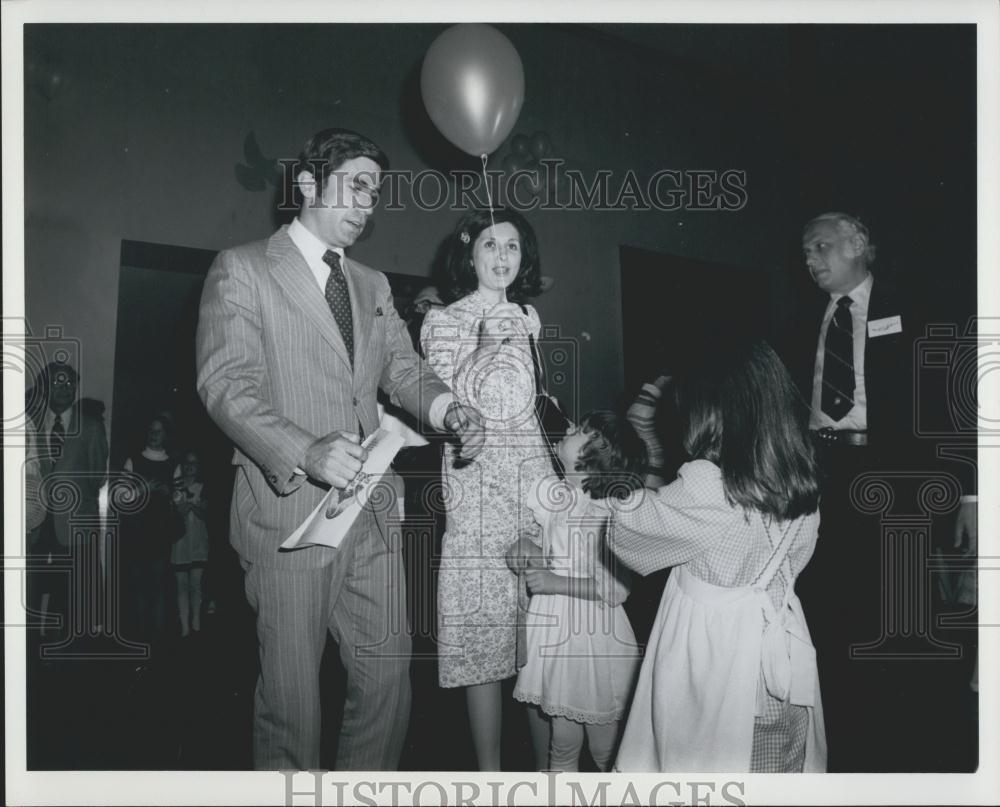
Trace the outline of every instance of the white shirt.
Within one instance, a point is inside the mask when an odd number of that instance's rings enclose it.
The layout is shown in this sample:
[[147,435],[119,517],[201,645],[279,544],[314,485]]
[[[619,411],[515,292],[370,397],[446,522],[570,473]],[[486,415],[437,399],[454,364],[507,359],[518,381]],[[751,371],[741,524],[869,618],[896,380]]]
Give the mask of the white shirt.
[[[56,414],[49,408],[47,408],[43,419],[42,430],[41,430],[43,439],[48,439],[56,418]],[[73,423],[73,413],[77,403],[75,402],[60,414],[61,421],[65,434],[70,434]]]
[[[810,419],[809,424],[810,429],[829,427],[840,429],[867,430],[866,392],[864,378],[864,357],[869,303],[874,276],[868,274],[865,279],[847,294],[835,293],[831,295],[820,327],[815,359]],[[853,356],[855,379],[854,406],[840,421],[834,421],[821,409],[822,385],[827,330],[836,310],[838,301],[845,296],[850,296],[852,303],[849,309],[853,323]]]
[[331,269],[329,265],[322,258],[329,249],[338,254],[341,260],[341,270],[343,274],[344,249],[331,247],[326,244],[302,224],[299,219],[295,218],[288,228],[288,235],[304,257],[324,296],[326,292],[326,285]]
[[[344,262],[345,254],[343,249],[329,246],[313,233],[296,217],[289,226],[288,235],[303,256],[313,275],[324,298],[331,268],[323,259],[326,252],[331,249],[341,257],[341,271],[344,272]],[[444,418],[447,408],[455,399],[451,393],[442,393],[433,400],[429,412],[430,425],[440,431],[444,431]]]

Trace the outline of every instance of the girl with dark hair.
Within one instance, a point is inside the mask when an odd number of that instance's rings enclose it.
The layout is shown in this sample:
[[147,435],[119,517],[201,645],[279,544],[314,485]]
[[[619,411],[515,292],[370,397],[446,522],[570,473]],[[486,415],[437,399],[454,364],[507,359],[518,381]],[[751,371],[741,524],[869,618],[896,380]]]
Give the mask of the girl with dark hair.
[[642,474],[646,460],[644,444],[630,423],[607,411],[594,411],[586,416],[557,446],[557,454],[568,474],[563,481],[554,475],[541,479],[529,493],[528,506],[542,530],[540,544],[524,540],[507,555],[512,568],[523,568],[531,598],[526,621],[526,662],[519,672],[513,698],[528,703],[537,763],[540,769],[577,771],[585,735],[590,753],[600,770],[608,770],[639,663],[639,648],[622,604],[629,594],[627,572],[607,553],[603,538],[605,520],[586,517],[591,498],[621,497],[642,486]]
[[446,451],[442,471],[447,522],[443,539],[438,598],[439,683],[443,687],[464,687],[479,769],[500,771],[502,681],[516,675],[517,577],[506,568],[504,554],[516,540],[520,529],[538,529],[523,506],[524,494],[552,468],[534,413],[535,377],[529,337],[538,338],[541,323],[533,307],[518,304],[539,290],[539,262],[535,234],[529,223],[515,210],[468,210],[460,220],[447,247],[451,305],[429,310],[422,325],[421,340],[427,363],[450,386],[459,401],[477,407],[485,422],[486,443],[473,463],[457,460]]
[[611,549],[628,566],[642,574],[673,566],[644,660],[616,764],[620,771],[683,771],[824,772],[826,749],[815,652],[793,584],[813,554],[819,521],[817,466],[804,427],[806,412],[783,365],[768,345],[761,343],[708,363],[710,369],[680,382],[677,391],[684,445],[691,458],[672,484],[612,509]]

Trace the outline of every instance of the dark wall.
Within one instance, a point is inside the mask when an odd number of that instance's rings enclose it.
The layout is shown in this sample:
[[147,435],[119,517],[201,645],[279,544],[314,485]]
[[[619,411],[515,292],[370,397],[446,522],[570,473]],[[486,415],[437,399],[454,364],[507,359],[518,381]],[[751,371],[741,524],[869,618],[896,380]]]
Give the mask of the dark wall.
[[975,311],[977,214],[976,181],[976,27],[971,25],[843,26],[796,25],[789,28],[790,55],[795,68],[789,74],[788,125],[788,187],[799,211],[847,210],[868,223],[878,250],[874,271],[888,275],[900,286],[909,288],[940,318],[963,318]]
[[[968,27],[848,26],[603,27],[503,25],[525,64],[526,98],[515,132],[549,131],[558,156],[585,173],[607,168],[620,178],[631,168],[642,178],[661,168],[747,171],[747,205],[738,211],[533,211],[546,273],[556,286],[537,302],[543,318],[580,346],[582,408],[613,403],[623,384],[618,249],[622,245],[764,270],[769,280],[768,318],[777,321],[795,305],[804,273],[797,250],[801,223],[820,209],[844,208],[868,217],[885,261],[932,295],[937,289],[967,308],[975,274],[974,30]],[[233,174],[251,130],[267,157],[293,157],[311,132],[331,124],[357,129],[379,140],[398,169],[473,167],[427,129],[415,88],[422,56],[444,25],[27,26],[25,64],[61,71],[59,88],[27,86],[25,106],[26,312],[35,333],[53,324],[82,341],[83,394],[111,401],[121,239],[215,249],[266,236],[275,228],[274,191],[247,191]],[[357,258],[387,271],[427,275],[440,242],[459,214],[410,207],[376,212],[374,231],[353,249]]]

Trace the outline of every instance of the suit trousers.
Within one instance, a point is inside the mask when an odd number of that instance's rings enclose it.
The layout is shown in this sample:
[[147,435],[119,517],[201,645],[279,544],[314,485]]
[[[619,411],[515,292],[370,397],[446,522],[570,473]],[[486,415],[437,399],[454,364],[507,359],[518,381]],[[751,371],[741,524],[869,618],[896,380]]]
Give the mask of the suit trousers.
[[[101,542],[95,537],[73,534],[71,546],[63,546],[58,542],[50,513],[40,527],[29,533],[27,588],[27,605],[30,616],[30,624],[45,630],[45,635],[59,638],[46,640],[52,645],[48,652],[57,652],[56,648],[73,640],[97,634],[99,625],[109,616],[104,611],[105,582],[100,556]],[[44,614],[41,606],[43,595],[49,595]]]
[[833,446],[820,451],[825,476],[820,507],[821,521],[815,554],[796,583],[816,649],[828,742],[828,765],[830,772],[882,772],[934,770],[934,747],[943,741],[934,736],[935,723],[930,718],[926,703],[938,697],[935,677],[945,666],[933,660],[872,654],[866,650],[885,637],[893,603],[885,575],[911,586],[921,582],[886,549],[880,516],[865,512],[851,496],[851,485],[861,475],[899,467],[865,447]]
[[261,670],[254,697],[253,762],[256,770],[320,769],[320,666],[328,631],[338,644],[340,657],[347,674],[347,690],[335,767],[339,770],[396,770],[408,727],[411,699],[410,668],[411,642],[406,619],[405,579],[401,553],[387,546],[370,514],[364,513],[338,549],[314,547],[299,551],[337,553],[333,562],[318,568],[286,570],[245,562],[245,588],[249,603],[256,610]]

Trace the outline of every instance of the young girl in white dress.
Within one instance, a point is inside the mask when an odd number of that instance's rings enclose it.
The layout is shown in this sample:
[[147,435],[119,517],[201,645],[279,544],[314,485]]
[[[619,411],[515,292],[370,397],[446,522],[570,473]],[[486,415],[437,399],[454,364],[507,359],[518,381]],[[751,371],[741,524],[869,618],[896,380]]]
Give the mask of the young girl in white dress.
[[641,486],[646,448],[629,421],[604,410],[590,413],[557,446],[557,456],[567,472],[564,480],[551,475],[539,480],[530,491],[527,505],[541,528],[540,546],[524,538],[507,557],[512,569],[522,568],[531,597],[526,620],[526,664],[520,669],[513,697],[537,708],[529,710],[538,766],[552,770],[577,771],[585,735],[592,759],[601,770],[607,770],[613,760],[620,721],[624,715],[639,663],[639,648],[622,604],[628,595],[627,573],[607,551],[603,539],[605,519],[586,516],[592,498],[621,497]]
[[202,576],[208,560],[209,536],[206,521],[206,503],[199,456],[196,451],[188,451],[175,472],[173,503],[184,524],[184,531],[173,545],[170,559],[176,582],[176,599],[182,639],[188,637],[192,631],[197,634],[201,631]]

